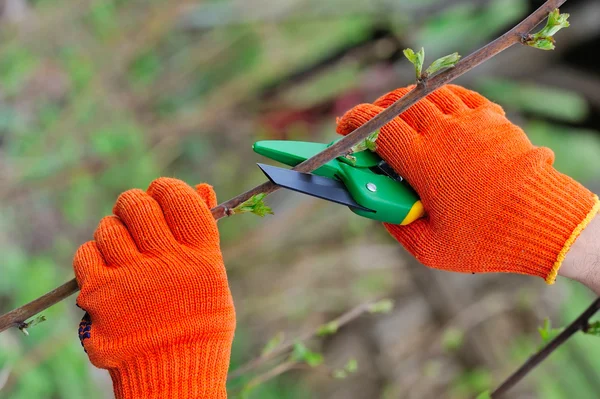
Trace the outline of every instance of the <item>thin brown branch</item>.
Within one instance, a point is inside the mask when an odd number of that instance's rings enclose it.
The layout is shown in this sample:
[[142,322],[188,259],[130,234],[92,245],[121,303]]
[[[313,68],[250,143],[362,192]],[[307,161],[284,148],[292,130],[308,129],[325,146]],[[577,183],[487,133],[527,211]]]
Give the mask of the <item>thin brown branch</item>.
[[79,290],[76,280],[73,279],[68,282],[51,291],[29,303],[7,313],[0,317],[0,332],[1,332],[11,327],[20,327],[27,319],[68,297]]
[[[239,367],[228,374],[228,380],[232,380],[241,376],[252,370],[260,367],[271,360],[279,356],[287,354],[292,350],[296,342],[305,342],[317,336],[319,332],[319,328],[307,332],[294,339],[282,344],[267,354],[256,358]],[[371,301],[360,304],[328,323],[333,323],[339,328],[351,322],[366,313],[370,311],[372,307],[378,301]]]
[[[548,0],[543,5],[512,29],[494,41],[481,48],[458,62],[454,68],[445,71],[429,79],[423,84],[419,84],[413,90],[369,121],[336,143],[320,153],[298,165],[293,169],[303,172],[310,172],[341,155],[348,153],[353,146],[366,139],[368,135],[377,130],[423,98],[440,87],[448,83],[513,45],[521,42],[522,38],[545,19],[550,12],[563,4],[567,0]],[[0,332],[24,322],[29,318],[76,292],[78,288],[74,279],[62,286],[30,303],[12,311],[0,317]],[[212,213],[216,221],[230,214],[230,210],[254,195],[260,193],[270,193],[278,189],[272,183],[266,182],[213,208]]]
[[297,367],[300,364],[294,360],[290,360],[280,364],[276,366],[270,370],[254,378],[247,383],[244,387],[244,389],[251,389],[260,385],[280,375]]
[[504,394],[520,381],[552,353],[572,336],[579,331],[586,331],[589,325],[590,318],[600,310],[600,298],[597,298],[579,317],[568,326],[554,339],[539,351],[528,359],[523,365],[504,381],[491,395],[492,398],[497,399],[503,397]]

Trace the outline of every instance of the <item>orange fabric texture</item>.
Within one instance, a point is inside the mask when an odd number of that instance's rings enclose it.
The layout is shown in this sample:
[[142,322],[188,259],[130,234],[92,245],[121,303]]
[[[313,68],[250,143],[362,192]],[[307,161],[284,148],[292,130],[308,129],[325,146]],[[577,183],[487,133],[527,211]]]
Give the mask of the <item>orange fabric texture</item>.
[[[435,268],[465,273],[506,272],[540,276],[551,284],[568,247],[599,210],[598,197],[577,182],[553,169],[554,154],[550,149],[534,147],[522,130],[507,119],[502,108],[477,93],[458,86],[447,85],[430,94],[381,129],[377,142],[377,153],[411,184],[420,196],[427,213],[426,217],[406,226],[386,225],[388,231],[423,264]],[[337,132],[345,135],[368,121],[412,89],[408,87],[388,93],[371,104],[362,104],[355,107],[338,120]]]
[[80,328],[82,343],[94,365],[108,370],[113,380],[115,395],[117,399],[140,398],[227,398],[225,386],[235,325],[235,311],[219,246],[219,234],[210,208],[216,205],[216,197],[210,185],[201,185],[195,190],[177,179],[161,178],[154,181],[146,192],[135,189],[121,194],[113,209],[114,215],[103,218],[94,235],[95,240],[81,246],[74,257],[74,269],[81,291],[77,299],[77,304],[88,312]]

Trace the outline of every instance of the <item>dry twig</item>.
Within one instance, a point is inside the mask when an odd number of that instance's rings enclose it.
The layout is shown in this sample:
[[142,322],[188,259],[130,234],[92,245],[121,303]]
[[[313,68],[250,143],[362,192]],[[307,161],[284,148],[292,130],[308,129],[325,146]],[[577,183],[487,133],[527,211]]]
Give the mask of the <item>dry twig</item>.
[[561,345],[565,343],[571,336],[580,331],[587,331],[590,318],[600,310],[600,298],[597,298],[580,316],[562,331],[559,335],[526,361],[523,365],[510,376],[491,394],[491,398],[496,399],[501,398],[510,389],[520,381],[530,372],[544,360]]

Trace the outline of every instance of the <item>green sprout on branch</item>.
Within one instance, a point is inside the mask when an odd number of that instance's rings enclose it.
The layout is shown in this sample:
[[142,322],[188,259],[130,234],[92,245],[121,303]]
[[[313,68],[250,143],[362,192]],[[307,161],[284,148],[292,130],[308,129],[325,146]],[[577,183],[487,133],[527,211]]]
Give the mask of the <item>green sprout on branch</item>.
[[367,150],[374,152],[376,151],[377,147],[376,141],[379,135],[380,131],[379,129],[374,132],[368,135],[366,139],[351,147],[350,152],[344,156],[352,165],[356,165],[356,157],[350,154]]
[[310,351],[302,342],[298,341],[294,344],[292,352],[290,356],[290,360],[302,363],[306,363],[311,367],[316,367],[322,364],[324,360],[323,355],[319,353]]
[[263,217],[268,214],[274,214],[271,208],[265,204],[264,199],[267,194],[265,193],[260,193],[255,195],[254,195],[247,200],[232,209],[232,214],[253,213],[261,217]]
[[416,79],[421,81],[422,75],[422,70],[424,62],[424,48],[422,47],[420,51],[415,53],[411,48],[406,48],[403,52],[406,58],[414,65],[416,73]]
[[555,40],[553,36],[561,29],[569,27],[570,25],[568,21],[569,15],[568,13],[561,14],[558,8],[549,13],[545,27],[537,33],[526,35],[523,39],[523,43],[529,46],[543,50],[555,50]]
[[42,315],[43,316],[39,316],[32,320],[28,322],[24,322],[19,325],[18,327],[24,335],[29,336],[29,333],[27,329],[43,322],[46,321],[46,317]]
[[369,308],[369,313],[388,313],[392,310],[394,306],[394,302],[390,299],[384,299],[370,305]]
[[442,336],[441,343],[444,350],[448,352],[456,352],[463,345],[464,341],[464,333],[462,330],[455,328],[450,328],[445,330]]
[[563,331],[563,328],[552,328],[551,322],[549,318],[545,318],[544,322],[542,327],[538,327],[538,331],[542,340],[544,344],[546,344],[551,341]]
[[407,47],[403,52],[406,58],[414,65],[415,69],[417,82],[422,82],[442,70],[455,67],[461,57],[457,52],[447,55],[436,60],[422,73],[425,56],[424,48],[417,52]]
[[375,152],[377,148],[376,141],[379,135],[380,131],[378,130],[369,135],[365,140],[355,145],[351,148],[352,153],[368,150]]
[[453,68],[462,57],[456,52],[437,59],[427,68],[425,72],[425,76],[427,77],[431,76],[440,71],[444,69]]
[[584,331],[586,334],[596,336],[600,336],[600,321],[595,321],[597,322],[590,323],[588,327]]
[[338,379],[343,379],[347,378],[349,374],[352,374],[357,372],[358,368],[358,362],[356,359],[352,358],[347,361],[347,362],[343,368],[333,370],[332,374],[333,378]]
[[339,323],[335,321],[332,321],[322,325],[318,328],[317,335],[321,337],[322,337],[335,334],[338,330],[339,326]]

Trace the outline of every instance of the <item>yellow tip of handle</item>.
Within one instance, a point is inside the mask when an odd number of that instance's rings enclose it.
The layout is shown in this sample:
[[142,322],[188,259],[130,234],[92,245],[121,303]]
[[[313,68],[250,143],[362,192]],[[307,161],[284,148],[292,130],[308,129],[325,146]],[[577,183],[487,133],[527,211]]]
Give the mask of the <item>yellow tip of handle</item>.
[[401,225],[407,225],[424,216],[425,214],[425,210],[421,201],[420,200],[416,202],[415,202],[408,213],[404,220],[401,223]]

